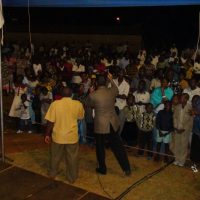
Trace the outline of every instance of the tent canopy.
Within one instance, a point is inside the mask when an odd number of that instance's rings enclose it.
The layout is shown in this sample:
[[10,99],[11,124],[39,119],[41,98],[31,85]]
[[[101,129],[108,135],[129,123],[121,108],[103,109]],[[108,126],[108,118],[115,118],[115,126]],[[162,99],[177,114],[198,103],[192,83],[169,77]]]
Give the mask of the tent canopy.
[[[31,7],[123,7],[144,6],[165,6],[184,5],[200,5],[200,1],[198,0],[66,0],[29,0],[29,3]],[[28,0],[3,0],[3,4],[4,6],[15,7],[26,7],[28,4]]]

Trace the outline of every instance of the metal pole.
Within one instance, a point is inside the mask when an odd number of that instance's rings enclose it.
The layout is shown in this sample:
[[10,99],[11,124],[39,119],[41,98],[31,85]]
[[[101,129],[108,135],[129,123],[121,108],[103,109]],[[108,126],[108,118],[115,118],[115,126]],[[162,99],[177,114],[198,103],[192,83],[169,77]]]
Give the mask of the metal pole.
[[0,47],[0,119],[1,133],[0,131],[1,135],[1,159],[4,164],[5,160],[5,156],[4,143],[4,127],[3,112],[3,92],[2,88],[3,90],[2,85],[2,67],[1,63],[2,65],[1,60],[1,44]]

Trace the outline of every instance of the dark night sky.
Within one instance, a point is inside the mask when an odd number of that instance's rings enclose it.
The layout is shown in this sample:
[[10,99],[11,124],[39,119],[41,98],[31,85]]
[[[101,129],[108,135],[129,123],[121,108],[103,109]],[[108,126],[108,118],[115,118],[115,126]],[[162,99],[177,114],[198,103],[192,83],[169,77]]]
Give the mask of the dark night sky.
[[[165,45],[165,43],[169,43],[176,42],[178,46],[183,47],[194,44],[197,39],[198,33],[198,27],[200,6],[176,6],[172,7],[168,6],[169,7],[142,7],[130,8],[132,7],[124,8],[30,8],[31,16],[31,26],[33,32],[50,32],[83,33],[97,33],[132,34],[142,34],[144,39],[145,45],[152,46],[157,43],[161,45]],[[5,27],[6,31],[24,31],[28,30],[28,17],[26,8],[4,8],[4,12],[6,23]],[[118,15],[120,18],[120,23],[115,20]]]

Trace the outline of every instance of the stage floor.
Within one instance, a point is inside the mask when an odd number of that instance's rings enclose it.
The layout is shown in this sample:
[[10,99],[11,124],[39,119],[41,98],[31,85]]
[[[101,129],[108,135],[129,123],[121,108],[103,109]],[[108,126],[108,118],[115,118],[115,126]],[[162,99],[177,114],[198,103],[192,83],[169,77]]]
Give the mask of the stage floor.
[[95,174],[96,162],[94,146],[80,145],[80,157],[79,178],[73,185],[68,183],[65,178],[65,167],[64,162],[61,163],[59,173],[56,180],[56,184],[52,184],[51,180],[48,179],[47,174],[49,159],[49,147],[43,141],[43,136],[38,134],[17,134],[7,128],[5,135],[5,150],[8,160],[12,159],[11,166],[5,166],[9,168],[0,167],[0,183],[3,187],[0,187],[0,200],[21,199],[54,199],[54,196],[57,200],[64,199],[70,200],[87,199],[95,200],[108,199],[116,199],[120,197],[125,200],[142,200],[172,200],[200,200],[200,173],[195,174],[188,168],[182,168],[170,165],[149,179],[143,181],[139,184],[135,184],[143,178],[165,166],[165,163],[148,160],[144,157],[134,157],[134,151],[128,152],[130,162],[133,172],[130,177],[125,177],[112,153],[108,148],[106,151],[106,160],[108,171],[106,176]]
[[[107,198],[98,195],[76,187],[64,183],[60,181],[52,181],[45,177],[35,173],[13,166],[8,167],[0,170],[0,185],[1,183],[0,191],[0,200],[20,200],[24,199],[35,200],[51,200],[55,199],[60,200],[64,199],[75,200],[106,200]],[[1,167],[4,164],[0,164]]]

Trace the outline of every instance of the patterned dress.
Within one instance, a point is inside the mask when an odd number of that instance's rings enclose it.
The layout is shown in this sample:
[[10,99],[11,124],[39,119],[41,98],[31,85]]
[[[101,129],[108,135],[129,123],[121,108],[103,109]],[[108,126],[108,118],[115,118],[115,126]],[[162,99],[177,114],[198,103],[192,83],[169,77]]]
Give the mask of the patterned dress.
[[10,117],[18,117],[19,119],[20,115],[20,110],[17,109],[19,108],[21,101],[21,95],[27,92],[27,87],[26,87],[22,85],[20,86],[14,86],[13,89],[15,91],[15,95],[13,100],[9,114]]
[[126,119],[121,135],[122,139],[130,146],[135,145],[137,140],[138,134],[138,129],[136,123],[136,121],[138,114],[139,109],[138,108],[135,104],[134,106],[126,106],[123,110],[125,117],[125,121]]

